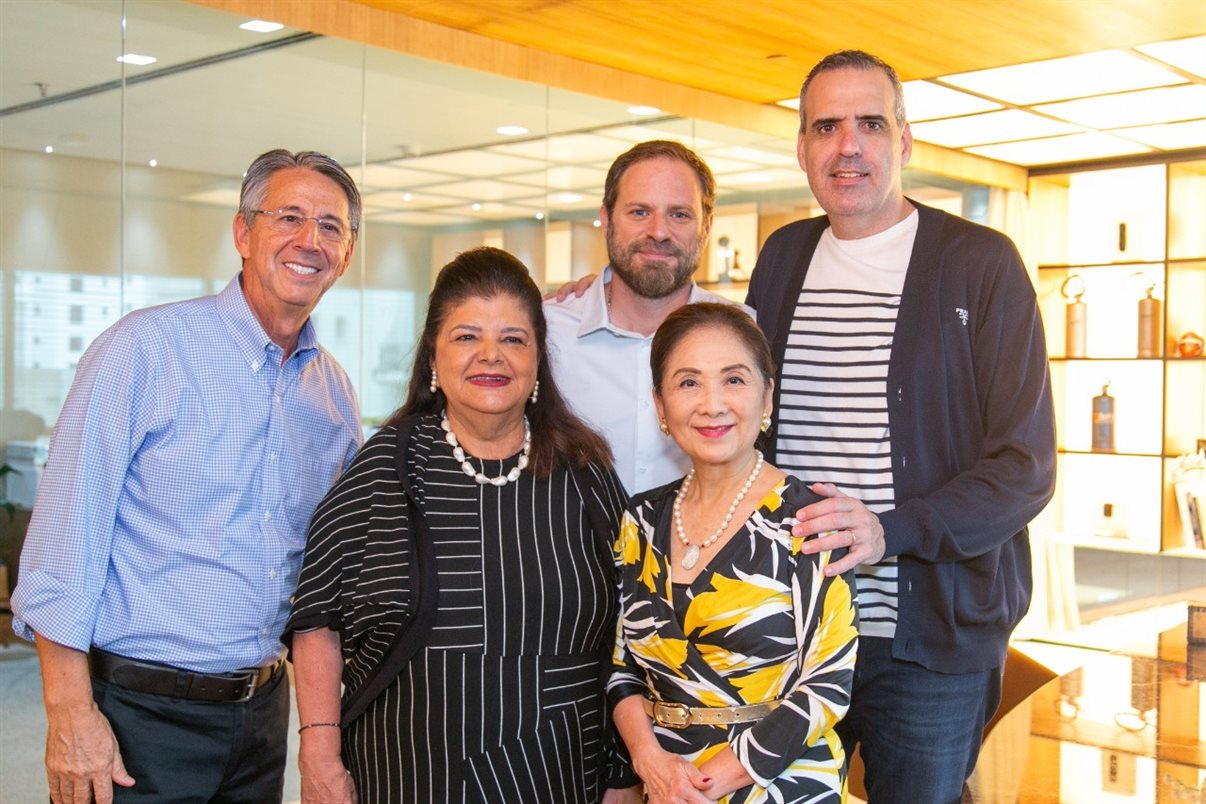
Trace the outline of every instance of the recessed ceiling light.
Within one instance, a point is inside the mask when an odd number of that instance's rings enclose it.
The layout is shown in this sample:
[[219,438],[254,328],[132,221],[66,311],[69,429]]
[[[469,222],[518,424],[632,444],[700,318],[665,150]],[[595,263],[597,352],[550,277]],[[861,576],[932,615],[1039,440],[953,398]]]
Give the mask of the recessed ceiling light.
[[473,211],[480,211],[481,209],[481,204],[476,202],[471,205],[473,206],[472,207]]
[[283,28],[284,24],[257,19],[253,19],[240,25],[240,29],[261,33],[267,33],[274,32]]
[[158,58],[134,53],[128,53],[121,56],[117,57],[116,61],[138,66],[145,66],[156,62]]
[[529,129],[525,127],[517,125],[504,125],[496,128],[496,133],[505,136],[521,136],[529,133]]
[[536,220],[543,220],[545,216],[543,212],[537,212],[534,216]]
[[44,148],[44,152],[48,154],[53,153],[54,149],[52,145],[46,145]]
[[149,167],[153,167],[151,168],[157,167],[158,163],[156,159],[151,159],[148,163]]
[[602,225],[600,219],[596,219],[592,221],[592,226],[595,228],[600,228]]
[[628,113],[639,116],[653,116],[661,113],[660,108],[646,105],[635,105],[627,108]]
[[408,192],[403,194],[403,200],[408,202],[412,200],[413,197],[411,193]]

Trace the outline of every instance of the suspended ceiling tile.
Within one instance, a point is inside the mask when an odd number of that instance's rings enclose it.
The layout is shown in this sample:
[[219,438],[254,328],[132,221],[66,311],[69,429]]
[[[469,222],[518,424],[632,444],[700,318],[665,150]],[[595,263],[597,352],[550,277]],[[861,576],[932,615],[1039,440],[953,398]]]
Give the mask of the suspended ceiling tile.
[[1173,150],[1206,147],[1206,120],[1194,120],[1183,122],[1117,129],[1110,133],[1165,150]]
[[535,213],[541,211],[538,203],[531,206],[493,202],[484,202],[477,205],[478,209],[473,209],[474,205],[451,207],[440,211],[453,215],[460,215],[472,218],[496,220],[527,218],[533,217]]
[[181,197],[185,201],[228,207],[232,212],[239,207],[240,191],[237,187],[227,189],[216,189],[188,194]]
[[1091,128],[1106,129],[1206,118],[1206,86],[1187,84],[1181,86],[1158,88],[1036,106],[1035,110]]
[[700,156],[715,176],[754,170],[764,165],[727,158],[709,153]]
[[472,179],[470,180],[429,186],[425,188],[428,192],[471,202],[496,201],[532,195],[532,187],[487,179]]
[[454,215],[431,212],[414,211],[416,212],[396,212],[372,216],[369,222],[395,223],[415,225],[446,225],[471,222],[472,218],[465,216]]
[[613,159],[626,149],[624,144],[612,138],[582,133],[577,134],[557,135],[543,139],[536,139],[519,142],[494,145],[491,150],[501,153],[557,162],[577,164],[603,159]]
[[[448,175],[401,168],[388,164],[369,164],[364,167],[362,177],[360,182],[362,190],[366,188],[389,189],[406,189],[448,180]],[[353,166],[351,171],[354,177],[361,175]]]
[[902,83],[908,121],[914,122],[958,116],[1001,109],[1003,107],[998,103],[928,81],[917,80]]
[[999,111],[913,124],[911,128],[914,138],[920,141],[953,148],[962,148],[966,146],[1005,142],[1074,133],[1082,129],[1078,126],[1046,118],[1021,110],[1008,109]]
[[463,200],[458,197],[433,195],[426,193],[418,193],[394,191],[372,193],[364,196],[365,206],[383,210],[415,210],[428,209],[455,204]]
[[1087,132],[1065,136],[967,148],[968,152],[1010,163],[1028,166],[1069,162],[1150,152],[1151,148],[1099,132]]
[[433,171],[468,177],[493,176],[509,173],[531,172],[544,166],[541,162],[486,150],[462,150],[425,156],[410,157],[390,162],[392,166],[418,170]]
[[1117,50],[1107,50],[1092,53],[945,76],[937,79],[944,83],[1012,104],[1025,105],[1182,83],[1184,79],[1176,73],[1133,54]]
[[1138,46],[1134,49],[1200,77],[1206,78],[1206,35]]
[[598,189],[600,193],[606,177],[606,170],[585,166],[564,165],[552,167],[545,171],[506,176],[508,181],[537,187],[564,190],[593,190]]
[[589,195],[573,192],[558,192],[548,194],[546,200],[548,207],[552,209],[565,210],[585,210],[598,209],[601,203],[601,195]]
[[806,182],[806,177],[800,169],[772,168],[765,168],[744,173],[731,174],[725,175],[723,190],[727,192],[737,191],[744,192],[784,188],[803,188]]
[[714,140],[697,138],[693,134],[692,120],[684,120],[677,126],[667,121],[661,121],[655,125],[644,126],[630,125],[608,127],[597,130],[597,134],[616,138],[632,144],[653,140],[668,140],[680,142],[697,151],[719,147],[723,144]]
[[719,157],[753,163],[764,166],[781,167],[796,167],[798,163],[794,151],[789,154],[781,151],[777,152],[750,146],[730,146],[726,147],[708,149],[704,155],[710,166],[714,157]]

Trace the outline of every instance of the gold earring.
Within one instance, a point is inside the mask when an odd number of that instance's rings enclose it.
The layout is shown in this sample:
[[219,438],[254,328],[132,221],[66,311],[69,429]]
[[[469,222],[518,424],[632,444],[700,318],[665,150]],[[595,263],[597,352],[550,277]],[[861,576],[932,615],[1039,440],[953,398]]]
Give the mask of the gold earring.
[[761,421],[761,431],[764,433],[768,432],[771,426],[772,421],[769,414],[764,414]]
[[660,422],[659,426],[661,431],[664,435],[669,436],[670,434],[670,430],[668,424],[664,418],[659,421]]

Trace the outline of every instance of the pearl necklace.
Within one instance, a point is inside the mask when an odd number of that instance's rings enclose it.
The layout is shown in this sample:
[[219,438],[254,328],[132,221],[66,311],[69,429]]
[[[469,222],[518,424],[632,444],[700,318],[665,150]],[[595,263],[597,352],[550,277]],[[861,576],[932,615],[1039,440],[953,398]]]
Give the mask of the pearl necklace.
[[461,464],[462,469],[467,476],[474,478],[479,485],[491,484],[497,487],[501,487],[518,479],[522,471],[528,465],[531,446],[531,435],[528,419],[524,415],[524,433],[522,450],[517,465],[506,474],[491,478],[477,471],[469,461],[466,456],[450,426],[446,413],[441,418],[441,427],[445,432],[445,440],[453,449],[454,458]]
[[761,470],[765,458],[761,451],[755,450],[756,459],[754,468],[730,506],[722,522],[712,535],[699,545],[691,543],[686,536],[681,512],[682,504],[695,474],[694,468],[689,472],[680,486],[673,504],[673,519],[679,540],[686,548],[679,565],[686,570],[694,568],[698,561],[701,551],[711,546],[726,532],[740,504],[750,490]]

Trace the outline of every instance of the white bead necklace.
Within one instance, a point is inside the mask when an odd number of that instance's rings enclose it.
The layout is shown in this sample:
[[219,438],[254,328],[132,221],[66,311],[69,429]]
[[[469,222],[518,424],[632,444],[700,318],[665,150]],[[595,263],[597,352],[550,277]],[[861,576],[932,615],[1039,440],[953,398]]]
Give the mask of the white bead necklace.
[[711,546],[726,532],[741,502],[751,489],[763,466],[764,457],[761,451],[755,450],[756,459],[754,468],[730,506],[720,525],[711,536],[699,545],[691,543],[686,536],[681,510],[683,501],[694,477],[695,471],[691,470],[684,479],[677,493],[673,506],[673,519],[679,540],[686,548],[679,565],[686,570],[690,570],[697,564],[701,551]]
[[491,484],[499,488],[518,479],[523,469],[528,465],[531,446],[531,435],[528,419],[524,415],[524,433],[522,449],[517,465],[506,474],[491,478],[477,471],[469,461],[466,456],[450,426],[446,413],[441,417],[441,427],[445,432],[445,440],[453,449],[454,458],[461,464],[462,469],[466,475],[475,479],[479,485]]

